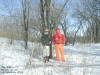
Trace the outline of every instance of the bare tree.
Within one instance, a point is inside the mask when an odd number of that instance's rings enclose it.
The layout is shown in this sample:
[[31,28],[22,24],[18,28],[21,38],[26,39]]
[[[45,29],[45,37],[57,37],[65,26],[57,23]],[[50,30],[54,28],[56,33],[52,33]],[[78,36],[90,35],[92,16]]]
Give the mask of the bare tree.
[[[65,37],[67,39],[67,25],[68,23],[67,23],[68,21],[66,20],[66,17],[64,17],[64,21],[63,24],[61,24]],[[65,45],[67,44],[67,41],[66,42]],[[67,22],[66,22],[67,21]]]
[[[13,37],[14,30],[13,29],[14,25],[14,21],[13,20],[15,17],[13,12],[14,8],[13,5],[10,5],[9,7],[9,3],[13,3],[13,1],[11,0],[10,1],[8,0],[5,1],[7,2],[3,3],[4,6],[5,7],[0,9],[8,14],[9,15],[3,15],[1,16],[6,17],[5,21],[6,25],[6,29],[8,26],[9,29],[8,34],[8,35],[10,39],[10,44],[14,43],[13,42],[14,36]],[[7,29],[7,30],[8,30],[8,29]]]
[[24,38],[25,45],[25,49],[29,48],[28,47],[27,44],[28,46],[28,31],[29,27],[28,29],[29,23],[29,1],[25,0],[22,0],[22,4],[23,16],[23,24],[22,24],[24,36],[23,38]]
[[74,45],[75,44],[76,36],[82,25],[82,21],[80,21],[80,24],[77,29],[74,35],[73,44]]
[[[73,13],[76,13],[72,15],[78,19],[81,19],[82,20],[86,23],[87,22],[89,28],[87,29],[90,29],[86,31],[89,31],[86,33],[90,35],[88,36],[86,37],[88,38],[90,36],[91,40],[96,43],[97,42],[98,42],[99,29],[100,27],[98,18],[98,14],[97,11],[98,13],[97,9],[97,5],[98,1],[97,3],[98,0],[81,0],[80,3],[81,4],[76,7],[78,8],[75,8],[75,12]],[[80,7],[80,8],[79,9],[79,7]],[[85,25],[84,24],[84,26],[85,26]],[[91,28],[92,28],[92,29],[91,30]],[[92,33],[91,34],[91,32],[92,32]]]

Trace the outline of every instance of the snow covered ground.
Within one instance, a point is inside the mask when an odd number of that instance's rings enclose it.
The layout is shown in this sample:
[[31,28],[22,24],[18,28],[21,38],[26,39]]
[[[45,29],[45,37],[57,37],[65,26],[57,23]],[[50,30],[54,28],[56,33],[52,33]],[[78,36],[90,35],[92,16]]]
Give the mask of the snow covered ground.
[[[30,43],[29,41],[29,49],[27,50],[24,49],[24,46],[23,41],[15,40],[12,45],[9,44],[9,40],[5,38],[0,38],[0,75],[99,75],[100,71],[100,44],[77,44],[74,46],[68,45],[70,46],[65,46],[65,50],[64,48],[65,54],[66,62],[64,63],[60,61],[61,62],[57,62],[55,58],[55,51],[53,51],[53,59],[50,59],[50,62],[46,63],[43,63],[42,56],[42,48],[41,44],[34,43]],[[33,54],[34,53],[32,61],[32,66],[30,66],[28,65],[29,59],[29,54],[32,54],[32,50],[34,51]]]

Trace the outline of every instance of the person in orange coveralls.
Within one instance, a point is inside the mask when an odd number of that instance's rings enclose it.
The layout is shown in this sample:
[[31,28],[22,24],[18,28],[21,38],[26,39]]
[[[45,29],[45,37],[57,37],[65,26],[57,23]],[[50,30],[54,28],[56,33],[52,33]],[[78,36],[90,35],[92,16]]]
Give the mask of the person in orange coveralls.
[[66,41],[66,39],[64,35],[60,33],[60,29],[58,28],[56,28],[56,35],[55,33],[52,37],[52,41],[54,42],[54,46],[56,51],[56,57],[57,61],[61,60],[59,58],[59,51],[61,54],[61,58],[63,62],[65,62],[64,53],[64,45]]

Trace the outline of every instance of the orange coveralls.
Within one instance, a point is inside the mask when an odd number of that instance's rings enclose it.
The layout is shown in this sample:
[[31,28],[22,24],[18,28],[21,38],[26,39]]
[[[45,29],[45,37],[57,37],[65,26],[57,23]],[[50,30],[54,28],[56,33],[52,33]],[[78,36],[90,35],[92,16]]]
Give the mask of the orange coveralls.
[[61,54],[61,58],[63,62],[65,62],[64,53],[64,45],[66,41],[66,39],[64,35],[60,33],[60,29],[58,28],[56,28],[56,35],[55,33],[52,37],[52,41],[54,42],[54,46],[56,51],[56,58],[58,62],[59,60],[59,51]]

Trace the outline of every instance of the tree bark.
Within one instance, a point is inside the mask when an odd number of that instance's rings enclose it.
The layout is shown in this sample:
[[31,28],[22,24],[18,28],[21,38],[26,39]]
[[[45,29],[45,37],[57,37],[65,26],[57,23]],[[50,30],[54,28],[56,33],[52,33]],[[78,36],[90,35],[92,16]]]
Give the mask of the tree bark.
[[22,25],[24,33],[24,38],[23,36],[25,44],[25,49],[29,48],[28,47],[28,31],[29,19],[29,3],[26,2],[26,0],[22,0],[22,4],[23,16],[23,25],[22,23],[23,27]]

